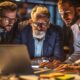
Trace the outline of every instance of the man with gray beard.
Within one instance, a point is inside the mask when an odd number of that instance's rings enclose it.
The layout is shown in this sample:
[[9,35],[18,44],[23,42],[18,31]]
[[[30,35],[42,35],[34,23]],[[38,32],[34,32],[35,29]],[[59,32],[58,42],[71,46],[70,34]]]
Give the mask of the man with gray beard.
[[[36,6],[32,9],[31,16],[31,24],[27,26],[22,30],[21,34],[17,37],[16,42],[17,43],[22,44],[26,44],[28,48],[30,55],[31,59],[44,57],[48,59],[49,60],[53,61],[53,63],[55,59],[56,60],[55,62],[59,63],[64,60],[65,56],[64,58],[62,43],[62,36],[60,34],[62,33],[58,31],[61,29],[57,26],[50,24],[50,19],[49,21],[50,17],[50,14],[47,8],[44,6],[38,5],[40,6]],[[50,62],[45,64],[47,64],[47,65],[51,63]],[[46,65],[42,65],[45,66],[46,66]]]

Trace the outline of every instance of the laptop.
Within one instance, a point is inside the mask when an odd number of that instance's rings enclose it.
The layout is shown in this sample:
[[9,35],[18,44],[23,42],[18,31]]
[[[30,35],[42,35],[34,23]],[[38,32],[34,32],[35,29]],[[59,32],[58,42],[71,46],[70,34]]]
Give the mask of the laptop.
[[29,55],[27,48],[27,46],[23,45],[19,44],[21,45],[10,44],[12,45],[0,45],[0,75],[7,75],[12,74],[21,75],[25,75],[29,74],[27,75],[33,74],[33,69],[32,69],[30,60]]

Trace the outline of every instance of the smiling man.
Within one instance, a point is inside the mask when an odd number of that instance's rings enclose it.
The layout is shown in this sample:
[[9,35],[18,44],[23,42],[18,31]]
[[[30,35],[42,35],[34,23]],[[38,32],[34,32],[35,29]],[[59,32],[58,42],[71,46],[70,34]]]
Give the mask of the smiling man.
[[14,35],[15,37],[15,32],[13,32],[13,26],[16,20],[17,6],[15,3],[7,1],[3,1],[5,2],[1,2],[0,5],[0,41],[1,45],[3,43],[11,43],[13,39]]

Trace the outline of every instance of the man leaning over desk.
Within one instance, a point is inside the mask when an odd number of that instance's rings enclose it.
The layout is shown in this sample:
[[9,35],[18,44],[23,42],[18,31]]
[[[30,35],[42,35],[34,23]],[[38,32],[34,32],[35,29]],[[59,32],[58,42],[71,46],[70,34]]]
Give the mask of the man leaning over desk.
[[[63,53],[62,38],[61,33],[62,35],[61,30],[58,26],[54,25],[53,26],[50,22],[50,14],[48,10],[45,6],[37,5],[39,6],[36,6],[32,9],[31,14],[31,21],[30,25],[26,26],[18,36],[16,39],[16,43],[21,44],[25,44],[28,48],[31,59],[42,57],[45,57],[49,59],[53,59],[50,61],[53,61],[54,64],[54,61],[56,65],[57,64],[65,60],[63,59],[65,58]],[[46,65],[44,62],[43,65],[45,64],[45,66],[51,64],[51,62],[46,62]]]

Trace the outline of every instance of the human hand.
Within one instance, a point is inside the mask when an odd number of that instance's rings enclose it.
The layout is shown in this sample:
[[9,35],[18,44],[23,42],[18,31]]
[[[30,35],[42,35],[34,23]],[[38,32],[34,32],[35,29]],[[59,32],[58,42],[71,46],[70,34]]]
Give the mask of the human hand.
[[52,62],[52,63],[54,66],[54,68],[58,67],[62,62],[59,60],[54,59]]
[[42,68],[48,68],[53,69],[54,67],[52,63],[53,62],[43,62],[39,64],[39,67]]
[[65,71],[63,70],[72,64],[61,64],[53,70],[58,71]]
[[61,61],[57,60],[53,60],[52,62],[48,61],[50,62],[43,62],[39,64],[40,69],[41,68],[45,67],[53,69],[54,68],[61,64]]

